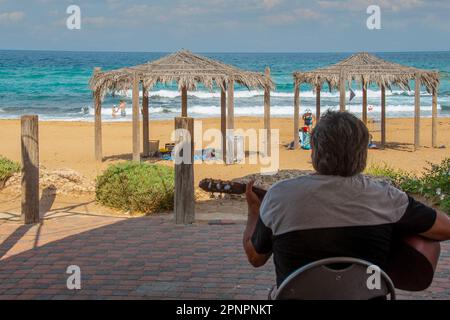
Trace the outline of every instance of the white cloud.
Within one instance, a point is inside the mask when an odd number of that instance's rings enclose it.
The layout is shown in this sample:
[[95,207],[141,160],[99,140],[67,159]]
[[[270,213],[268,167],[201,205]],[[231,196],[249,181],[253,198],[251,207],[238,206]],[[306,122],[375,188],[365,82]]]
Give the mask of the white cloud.
[[24,19],[25,15],[25,13],[21,11],[15,11],[11,12],[8,12],[0,13],[0,24],[4,24],[16,23]]
[[320,19],[325,16],[315,10],[298,8],[288,12],[266,16],[264,17],[264,21],[271,24],[276,25],[288,24],[303,20],[316,20]]
[[373,5],[379,5],[383,11],[383,9],[393,11],[397,11],[413,9],[425,5],[425,2],[422,0],[380,0],[376,1],[372,0],[321,0],[317,2],[321,8],[326,9],[333,9],[353,11],[360,11],[365,10],[368,6]]
[[276,6],[282,3],[285,0],[262,0],[262,6],[266,9],[271,9]]

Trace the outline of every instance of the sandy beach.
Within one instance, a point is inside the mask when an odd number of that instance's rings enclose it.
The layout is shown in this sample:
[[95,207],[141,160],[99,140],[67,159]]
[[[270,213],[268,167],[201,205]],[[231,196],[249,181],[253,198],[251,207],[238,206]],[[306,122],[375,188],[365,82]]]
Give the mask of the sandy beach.
[[[70,168],[89,178],[93,179],[112,163],[131,159],[132,144],[131,135],[131,122],[103,123],[103,147],[105,160],[102,164],[94,162],[93,123],[85,122],[48,122],[42,121],[39,128],[40,136],[40,162],[45,168],[54,170]],[[446,147],[441,149],[431,149],[431,119],[422,119],[421,128],[421,143],[423,147],[417,151],[413,153],[413,119],[389,119],[387,123],[387,135],[388,147],[384,150],[369,150],[369,164],[384,162],[396,168],[414,172],[420,172],[427,162],[439,162],[444,158],[450,156],[450,118],[439,118],[438,144]],[[280,169],[296,169],[307,170],[312,169],[310,158],[310,152],[302,150],[290,151],[286,150],[283,145],[289,143],[292,139],[292,119],[274,118],[272,122],[272,129],[280,129]],[[20,161],[20,120],[0,120],[0,154],[13,160]],[[231,179],[258,172],[260,168],[258,165],[243,164],[228,166],[221,166],[204,164],[196,166],[195,171],[196,179],[201,179],[207,177],[214,177],[224,179]],[[165,121],[151,121],[150,128],[150,139],[160,140],[160,146],[170,142],[170,138],[174,125],[172,120]],[[255,118],[243,117],[236,119],[236,128],[241,128],[245,130],[252,128],[258,129],[263,128],[263,118]],[[220,128],[220,119],[202,119],[203,131],[212,128]],[[380,140],[379,124],[369,123],[369,128],[374,137],[375,142]]]

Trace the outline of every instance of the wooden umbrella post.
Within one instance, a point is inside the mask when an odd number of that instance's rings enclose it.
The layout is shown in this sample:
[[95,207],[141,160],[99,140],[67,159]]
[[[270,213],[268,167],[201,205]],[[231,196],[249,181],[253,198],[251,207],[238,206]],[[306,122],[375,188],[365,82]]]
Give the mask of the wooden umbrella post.
[[420,75],[416,75],[415,82],[415,106],[414,127],[414,149],[416,150],[420,148],[420,119],[421,115],[420,104],[420,92],[421,82]]
[[[265,143],[265,152],[268,157],[272,156],[271,155],[271,125],[270,116],[271,118],[270,109],[271,100],[270,93],[270,88],[267,84],[264,91],[264,128],[266,132]],[[268,66],[265,70],[265,75],[267,79],[268,83],[270,79],[270,69]]]
[[187,98],[187,88],[185,87],[183,87],[181,91],[181,101],[182,113],[182,117],[187,117],[188,115],[188,110],[187,112],[188,107]]
[[226,163],[227,161],[227,152],[226,148],[227,144],[227,137],[226,133],[227,129],[227,121],[226,116],[227,118],[227,112],[226,107],[227,109],[227,103],[226,98],[227,100],[226,93],[226,85],[224,82],[224,88],[221,88],[221,125],[222,145],[222,154],[223,162]]
[[386,96],[385,87],[383,84],[381,87],[381,146],[384,150],[386,143]]
[[362,119],[365,125],[367,126],[368,122],[368,113],[367,106],[368,108],[367,101],[367,85],[363,78],[362,83],[362,95],[363,93],[362,102]]
[[321,114],[321,86],[320,84],[316,86],[316,122],[317,124],[320,120]]
[[143,131],[143,156],[146,158],[150,156],[149,143],[149,135],[150,137],[149,128],[149,92],[147,88],[143,83],[142,87],[143,95],[142,106],[143,128],[142,133]]
[[228,84],[227,103],[227,164],[233,164],[235,156],[234,139],[234,80],[230,79]]
[[39,208],[39,143],[38,120],[38,116],[21,116],[21,145],[22,167],[22,190],[21,213],[22,221],[26,224],[31,224],[38,223],[40,219]]
[[[95,132],[94,135],[95,153],[95,160],[100,162],[103,160],[102,145],[102,104],[101,100],[100,91],[96,90],[94,93],[94,98],[95,120],[94,128]],[[101,72],[101,68],[96,67],[94,70],[94,75]]]
[[340,111],[343,112],[346,110],[346,90],[345,81],[343,76],[342,73],[339,81],[340,97]]
[[132,97],[132,128],[133,150],[133,161],[137,162],[141,162],[140,146],[139,119],[139,79],[137,74],[135,73],[133,78]]
[[299,121],[300,101],[300,83],[295,82],[294,101],[294,150],[297,150],[299,147]]
[[438,147],[437,136],[437,126],[438,128],[437,116],[438,95],[437,89],[438,88],[434,88],[432,91],[432,145],[433,149]]

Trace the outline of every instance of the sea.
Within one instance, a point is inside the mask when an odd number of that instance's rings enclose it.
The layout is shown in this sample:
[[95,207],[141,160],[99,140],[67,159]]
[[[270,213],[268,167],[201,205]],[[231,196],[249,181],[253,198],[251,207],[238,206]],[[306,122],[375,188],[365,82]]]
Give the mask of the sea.
[[[87,52],[35,51],[20,51],[2,50],[0,54],[0,119],[16,119],[24,114],[38,114],[41,120],[76,121],[93,121],[94,115],[92,93],[88,84],[94,67],[101,67],[103,71],[140,64],[163,57],[166,53]],[[201,54],[247,70],[264,72],[265,67],[269,66],[277,89],[271,95],[271,116],[276,117],[292,117],[294,98],[292,73],[297,70],[310,70],[336,63],[352,54],[348,53],[201,53]],[[438,101],[438,116],[450,118],[450,52],[380,52],[374,54],[386,60],[418,68],[439,70],[441,78]],[[157,85],[151,92],[150,107],[151,119],[170,119],[180,114],[181,97],[176,85]],[[189,115],[196,118],[216,117],[220,115],[220,92],[216,90],[212,92],[199,85],[198,91],[188,92],[188,107]],[[131,121],[131,91],[108,94],[103,103],[102,116],[105,121]],[[235,116],[263,116],[263,91],[251,90],[237,86],[235,94]],[[387,92],[387,117],[412,117],[414,109],[414,91],[405,91],[397,88]],[[369,118],[380,119],[380,89],[373,85],[368,91]],[[331,109],[335,110],[339,108],[339,92],[329,90],[325,87],[322,92],[322,112]],[[303,85],[301,89],[301,111],[315,110],[315,94],[309,85]],[[357,115],[361,115],[362,91],[359,85],[355,83],[351,87],[356,95],[346,108]],[[431,117],[432,96],[422,87],[421,96],[422,117]],[[112,109],[122,98],[127,102],[127,116],[113,118]]]

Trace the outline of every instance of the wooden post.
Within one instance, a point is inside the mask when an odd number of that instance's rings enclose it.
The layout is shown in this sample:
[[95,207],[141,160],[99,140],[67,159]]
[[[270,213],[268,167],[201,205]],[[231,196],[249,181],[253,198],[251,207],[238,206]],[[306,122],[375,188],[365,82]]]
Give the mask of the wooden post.
[[432,145],[433,149],[438,147],[437,138],[437,129],[438,125],[437,118],[437,113],[438,95],[437,88],[436,88],[432,90],[432,138]]
[[416,150],[421,147],[420,146],[420,110],[420,90],[421,84],[420,75],[416,75],[415,82],[415,106],[414,127],[414,149]]
[[227,143],[227,163],[231,165],[234,161],[235,156],[234,145],[234,80],[230,78],[227,88]]
[[[267,156],[270,157],[271,155],[271,129],[270,116],[271,118],[270,109],[271,100],[270,93],[270,89],[268,86],[265,88],[264,95],[264,128],[266,131],[266,138],[265,145],[266,149],[265,151]],[[265,70],[265,75],[268,80],[270,79],[270,69],[268,66]]]
[[386,143],[386,100],[385,87],[384,84],[381,88],[381,146],[384,150]]
[[22,221],[26,224],[31,224],[38,223],[40,219],[39,210],[39,144],[38,121],[38,116],[21,116],[21,145],[22,167],[22,189],[21,212]]
[[143,93],[142,107],[143,125],[143,156],[147,158],[150,154],[149,153],[149,92],[147,88],[143,85],[142,87]]
[[297,150],[299,147],[299,121],[300,101],[300,84],[296,82],[295,86],[294,99],[294,150]]
[[362,112],[362,119],[365,125],[367,126],[368,122],[367,103],[367,85],[363,78],[362,83],[363,101]]
[[188,108],[187,99],[187,88],[183,86],[181,94],[182,93],[181,99],[182,101],[181,105],[182,109],[182,117],[187,117],[188,113],[187,108]]
[[321,85],[317,85],[316,88],[316,122],[317,124],[320,120],[321,112]]
[[[225,89],[221,87],[221,123],[222,143],[222,148],[223,162],[226,163],[227,161],[226,155],[227,155],[226,149],[227,143],[226,131],[227,129],[227,123],[226,119],[227,113],[226,107],[227,109],[226,93]],[[226,85],[224,82],[224,86],[226,89]]]
[[340,97],[340,111],[343,112],[346,110],[346,90],[345,81],[342,75],[339,81]]
[[184,131],[183,135],[178,137],[178,141],[175,142],[178,144],[182,141],[188,145],[184,148],[190,148],[191,154],[189,163],[175,163],[175,202],[174,200],[175,208],[175,224],[191,224],[195,222],[195,199],[194,176],[194,127],[194,122],[193,118],[181,117],[183,118],[175,118],[175,130],[183,129]]
[[141,160],[140,149],[140,132],[139,125],[140,127],[139,118],[139,79],[137,74],[135,73],[133,78],[132,97],[132,128],[133,150],[133,161],[139,162]]
[[[102,115],[101,113],[102,109],[102,105],[100,93],[99,91],[95,91],[94,94],[94,99],[95,119],[95,123],[94,128],[95,132],[94,136],[95,152],[95,160],[100,162],[103,160],[102,145]],[[101,70],[102,69],[98,67],[94,69],[94,74],[98,74]]]

